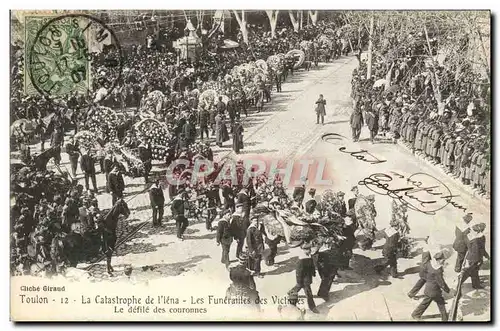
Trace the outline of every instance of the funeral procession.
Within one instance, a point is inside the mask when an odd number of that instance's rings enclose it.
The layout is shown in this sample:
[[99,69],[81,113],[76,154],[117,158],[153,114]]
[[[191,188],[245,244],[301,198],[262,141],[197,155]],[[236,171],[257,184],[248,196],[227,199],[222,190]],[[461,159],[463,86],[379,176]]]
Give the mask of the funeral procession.
[[62,283],[81,290],[82,298],[95,286],[104,289],[120,284],[121,297],[112,297],[103,291],[88,296],[88,303],[133,305],[139,294],[133,286],[148,286],[161,303],[182,305],[184,297],[171,294],[184,293],[203,320],[390,322],[491,322],[491,45],[491,12],[483,11],[198,10],[131,10],[29,11],[10,11],[10,277],[25,302],[36,302],[26,282],[53,282],[37,295],[59,290]]

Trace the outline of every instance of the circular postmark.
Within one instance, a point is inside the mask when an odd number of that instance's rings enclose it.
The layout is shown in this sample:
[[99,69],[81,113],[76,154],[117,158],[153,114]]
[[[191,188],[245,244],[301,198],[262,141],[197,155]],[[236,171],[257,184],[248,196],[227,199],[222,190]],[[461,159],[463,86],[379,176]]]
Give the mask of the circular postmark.
[[78,104],[78,108],[86,108],[91,103],[104,100],[120,82],[123,64],[123,53],[119,42],[113,30],[100,20],[89,15],[83,14],[69,14],[56,17],[49,20],[38,30],[27,55],[28,61],[28,73],[33,86],[39,93],[48,97],[67,97],[71,95],[83,95],[85,101]]

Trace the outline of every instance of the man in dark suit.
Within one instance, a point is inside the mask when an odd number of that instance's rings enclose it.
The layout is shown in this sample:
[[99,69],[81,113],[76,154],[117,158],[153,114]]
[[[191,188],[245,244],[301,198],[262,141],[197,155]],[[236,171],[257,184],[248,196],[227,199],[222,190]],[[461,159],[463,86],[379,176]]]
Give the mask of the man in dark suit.
[[123,194],[125,187],[124,181],[122,173],[122,165],[116,162],[113,169],[110,173],[108,177],[109,189],[111,193],[112,197],[112,204],[114,205],[118,199],[119,199],[123,198]]
[[232,233],[237,242],[236,256],[239,257],[242,253],[248,228],[250,224],[249,221],[243,218],[242,205],[240,204],[236,204],[236,211],[232,215],[231,223],[230,224]]
[[448,316],[445,305],[445,301],[442,295],[442,290],[449,294],[450,290],[443,277],[443,267],[445,259],[443,252],[440,252],[436,254],[431,262],[426,264],[426,282],[424,292],[424,298],[422,301],[413,312],[411,316],[416,320],[420,320],[423,314],[433,300],[437,304],[443,321],[448,321]]
[[217,112],[222,115],[223,114],[224,114],[226,110],[226,106],[224,102],[222,100],[222,96],[219,96],[219,99],[216,106]]
[[454,269],[457,273],[461,271],[462,267],[467,251],[468,240],[467,236],[470,231],[469,224],[472,220],[472,214],[466,214],[463,218],[463,222],[455,228],[455,239],[453,244],[453,248],[457,253],[457,257]]
[[247,220],[249,220],[251,205],[250,197],[249,196],[245,187],[241,189],[237,196],[237,203],[242,205],[243,213],[243,218]]
[[173,217],[176,221],[177,233],[177,238],[180,240],[184,240],[183,235],[184,232],[188,226],[189,222],[185,216],[184,199],[183,200],[184,194],[183,190],[177,194],[172,202],[171,209]]
[[254,272],[255,276],[260,277],[261,267],[262,254],[264,250],[264,244],[263,235],[260,229],[259,222],[258,218],[254,216],[251,220],[250,226],[248,227],[246,237],[246,241],[248,249],[249,259],[249,268]]
[[228,182],[223,183],[222,191],[222,195],[224,199],[224,207],[225,209],[229,209],[232,213],[236,210],[235,209],[234,193],[232,188]]
[[95,192],[97,193],[98,191],[96,181],[96,179],[95,160],[91,154],[90,149],[87,152],[81,156],[80,164],[81,168],[84,173],[85,184],[86,190],[89,190],[89,177],[92,181],[92,184]]
[[51,137],[51,148],[54,148],[57,152],[56,151],[56,156],[54,157],[54,161],[56,165],[60,165],[59,164],[61,160],[61,154],[60,156],[61,150],[61,146],[63,145],[64,141],[64,135],[61,124],[60,125],[55,126],[55,127]]
[[420,278],[419,279],[412,289],[408,292],[408,297],[413,298],[415,298],[418,293],[423,286],[425,285],[427,277],[426,274],[427,269],[427,265],[432,259],[431,254],[429,250],[425,250],[422,254],[422,260],[420,266],[419,276]]
[[138,150],[139,154],[139,159],[143,162],[144,166],[144,174],[145,184],[149,183],[148,182],[149,172],[151,171],[152,167],[152,153],[150,147],[145,144],[146,143],[141,143],[139,146]]
[[491,259],[485,248],[485,237],[483,233],[485,229],[486,225],[485,223],[479,223],[472,226],[472,230],[469,235],[468,250],[466,258],[466,262],[465,267],[462,271],[463,275],[462,282],[465,282],[470,276],[472,283],[472,287],[475,289],[484,289],[481,285],[478,272],[483,262],[484,257]]
[[209,136],[208,125],[210,114],[208,110],[204,108],[202,108],[199,112],[198,117],[198,121],[200,128],[200,136],[202,141],[204,138],[204,132],[208,140]]
[[236,116],[236,103],[233,98],[233,94],[231,92],[230,97],[230,98],[227,104],[227,110],[230,121],[230,125],[232,131],[233,130],[235,122]]
[[311,254],[311,244],[305,244],[302,248],[304,252],[304,255],[300,257],[296,269],[296,284],[287,294],[297,293],[303,288],[307,298],[308,304],[310,310],[315,313],[319,313],[316,307],[313,296],[311,288],[312,280],[316,275],[314,263]]
[[159,183],[159,180],[156,181],[151,187],[149,191],[150,203],[151,203],[152,211],[153,225],[154,227],[162,225],[162,221],[164,212],[164,206],[165,200],[163,191]]
[[72,174],[74,179],[76,176],[76,174],[78,162],[80,156],[80,152],[76,142],[74,138],[71,138],[69,142],[66,145],[66,153],[68,154],[70,161]]
[[233,234],[232,236],[229,220],[230,214],[226,209],[226,214],[222,215],[218,223],[216,239],[217,245],[222,245],[222,252],[221,263],[225,264],[228,269],[230,262],[229,258],[230,246],[233,240]]
[[396,224],[391,222],[391,227],[385,231],[386,242],[383,247],[382,253],[385,258],[384,264],[375,267],[375,269],[379,274],[385,267],[389,266],[390,270],[390,275],[394,278],[398,278],[397,265],[397,251],[399,246],[400,236],[396,228]]

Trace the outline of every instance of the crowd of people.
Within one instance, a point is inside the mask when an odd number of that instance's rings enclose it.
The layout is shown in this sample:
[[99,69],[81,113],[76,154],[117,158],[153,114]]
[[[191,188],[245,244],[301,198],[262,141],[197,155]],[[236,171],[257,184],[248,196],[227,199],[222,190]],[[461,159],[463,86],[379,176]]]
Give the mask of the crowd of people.
[[[491,191],[490,181],[491,175],[490,112],[490,90],[486,79],[482,79],[473,72],[471,66],[464,65],[461,75],[455,79],[455,69],[438,63],[433,65],[421,60],[415,47],[409,47],[400,59],[389,65],[373,58],[371,77],[367,79],[367,61],[363,60],[358,68],[353,71],[352,94],[355,110],[351,117],[352,137],[354,141],[358,141],[362,126],[366,124],[370,132],[370,138],[373,143],[378,135],[395,141],[399,139],[416,153],[420,154],[433,163],[442,167],[452,176],[459,179],[463,184],[471,186],[484,196],[490,197]],[[432,75],[436,75],[440,83],[439,90],[440,96],[436,98],[436,89],[432,84],[437,84]]]

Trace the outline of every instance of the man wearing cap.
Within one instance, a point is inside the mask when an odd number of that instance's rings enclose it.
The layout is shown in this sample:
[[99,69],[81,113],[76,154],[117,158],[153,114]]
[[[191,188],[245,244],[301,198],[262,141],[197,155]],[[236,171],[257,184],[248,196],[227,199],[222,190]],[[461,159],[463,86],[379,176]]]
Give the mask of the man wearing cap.
[[[407,297],[414,299],[422,287],[425,285],[427,277],[426,273],[427,269],[427,264],[430,263],[430,262],[432,258],[431,253],[429,247],[425,248],[422,254],[422,258],[420,266],[419,277],[420,277],[416,284],[414,286],[409,292]],[[426,244],[428,244],[429,236],[426,240]]]
[[150,201],[152,209],[152,213],[153,227],[160,226],[162,225],[162,221],[164,212],[164,206],[165,200],[163,191],[161,187],[158,178],[149,190]]
[[223,185],[222,190],[222,195],[224,199],[224,208],[230,210],[234,214],[235,210],[234,192],[229,182],[225,181]]
[[237,203],[242,205],[243,217],[244,219],[249,220],[251,205],[250,197],[249,196],[246,188],[242,188],[238,194],[237,197]]
[[223,213],[219,214],[219,220],[217,229],[216,240],[218,246],[222,244],[222,252],[221,263],[226,265],[226,268],[228,268],[230,263],[229,257],[230,247],[233,240],[233,236],[231,231],[229,219],[230,215],[228,210],[225,210]]
[[88,149],[85,154],[83,154],[80,160],[80,166],[83,172],[84,172],[85,186],[86,190],[89,190],[89,177],[92,181],[92,184],[95,192],[98,192],[96,180],[95,160],[94,158],[91,154],[90,149]]
[[124,179],[123,178],[121,164],[117,163],[115,163],[115,165],[113,169],[110,173],[108,177],[109,189],[111,193],[112,197],[112,204],[115,205],[116,201],[119,199],[123,198],[123,194],[125,187]]
[[397,229],[397,224],[391,221],[390,227],[385,232],[386,241],[383,247],[382,253],[385,259],[384,264],[375,267],[375,269],[379,274],[385,267],[389,266],[390,272],[391,277],[395,278],[399,278],[397,270],[397,253],[399,245],[400,239],[400,235]]
[[417,320],[421,320],[423,314],[430,305],[433,300],[437,305],[441,314],[442,321],[448,321],[448,316],[445,305],[445,301],[442,295],[442,290],[449,294],[450,290],[443,277],[443,266],[445,261],[445,257],[443,253],[439,251],[430,262],[426,264],[426,282],[424,292],[424,298],[422,301],[412,313],[411,317]]
[[175,197],[172,202],[171,209],[172,215],[176,221],[177,235],[177,239],[183,240],[183,234],[187,227],[189,223],[185,215],[184,201],[183,197],[184,195],[184,191],[180,191]]
[[239,257],[241,254],[245,242],[247,230],[250,224],[249,220],[243,217],[243,212],[242,214],[243,207],[241,203],[236,204],[236,211],[232,214],[230,226],[231,226],[231,232],[237,242],[236,256]]
[[305,205],[305,210],[308,214],[312,214],[316,210],[317,202],[315,199],[316,188],[310,188],[308,192],[309,196],[307,201]]
[[467,251],[465,266],[462,271],[463,275],[462,282],[465,282],[470,276],[472,283],[472,287],[475,289],[481,289],[485,288],[480,284],[479,274],[479,270],[483,262],[483,256],[490,260],[490,257],[485,248],[485,240],[484,231],[486,227],[486,223],[480,223],[472,226],[471,231],[468,236],[469,237],[468,248],[468,253]]
[[468,238],[467,236],[470,231],[469,224],[472,220],[472,214],[469,213],[463,216],[463,221],[458,224],[455,229],[455,239],[453,243],[453,248],[457,253],[457,257],[455,267],[454,269],[457,273],[461,271],[464,260],[467,252],[468,242]]
[[287,293],[298,293],[302,288],[306,295],[309,308],[313,313],[319,313],[316,307],[311,289],[312,279],[316,275],[314,263],[311,254],[311,250],[312,248],[310,244],[303,244],[301,253],[296,268],[296,285]]
[[246,239],[249,257],[249,268],[253,271],[256,276],[260,277],[261,267],[262,254],[264,250],[264,241],[262,232],[259,225],[259,221],[257,216],[253,216],[250,221],[250,225],[247,230]]

